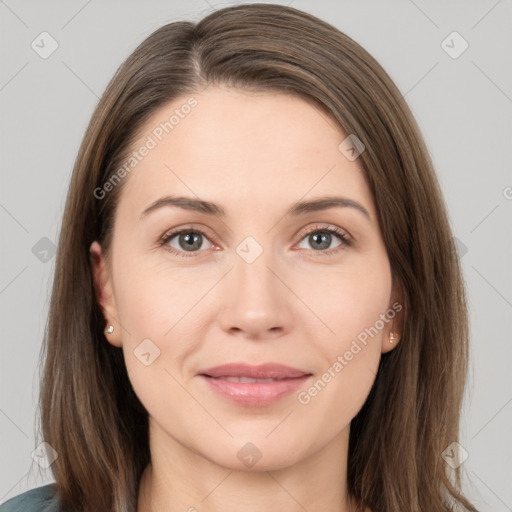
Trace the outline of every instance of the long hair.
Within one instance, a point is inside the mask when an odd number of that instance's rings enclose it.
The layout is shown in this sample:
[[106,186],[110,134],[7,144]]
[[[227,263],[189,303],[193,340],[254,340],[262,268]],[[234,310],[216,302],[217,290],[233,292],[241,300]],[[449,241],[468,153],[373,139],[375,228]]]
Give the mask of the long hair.
[[335,120],[346,133],[356,135],[366,148],[359,158],[374,201],[393,276],[403,287],[405,315],[401,342],[393,350],[382,355],[376,379],[366,402],[351,423],[348,460],[348,492],[355,502],[370,507],[373,512],[448,512],[453,504],[475,512],[476,508],[462,495],[460,467],[453,470],[442,460],[443,451],[457,439],[468,360],[468,321],[464,283],[441,190],[421,133],[399,90],[375,59],[352,39],[328,23],[299,10],[278,5],[256,4],[229,7],[216,11],[196,23],[176,22],[164,25],[145,39],[117,70],[96,107],[79,150],[71,178],[60,232],[49,314],[41,353],[42,369],[39,405],[43,439],[59,453],[52,467],[58,497],[63,507],[82,512],[135,512],[140,475],[150,460],[147,413],[132,388],[120,349],[107,342],[103,333],[105,322],[96,298],[89,254],[90,244],[97,239],[108,256],[115,212],[125,179],[102,199],[97,193],[125,161],[139,128],[155,111],[179,96],[190,95],[212,84],[222,84],[250,91],[269,91],[294,95],[313,102]]

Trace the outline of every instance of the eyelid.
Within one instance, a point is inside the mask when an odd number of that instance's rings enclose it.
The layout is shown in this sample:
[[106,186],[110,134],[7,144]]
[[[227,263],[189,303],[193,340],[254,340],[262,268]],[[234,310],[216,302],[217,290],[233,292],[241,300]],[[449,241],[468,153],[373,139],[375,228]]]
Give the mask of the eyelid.
[[332,232],[343,238],[348,239],[351,243],[354,242],[354,238],[350,235],[348,231],[335,225],[321,222],[318,222],[313,225],[309,227],[303,232],[300,240],[311,233],[319,231],[325,231]]

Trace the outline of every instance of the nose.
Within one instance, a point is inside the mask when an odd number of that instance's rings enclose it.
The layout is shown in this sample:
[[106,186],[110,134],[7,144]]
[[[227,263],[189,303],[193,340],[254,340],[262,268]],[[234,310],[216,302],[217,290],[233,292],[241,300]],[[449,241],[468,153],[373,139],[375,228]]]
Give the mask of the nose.
[[225,278],[220,293],[220,309],[218,318],[224,332],[233,335],[237,335],[252,339],[261,339],[278,337],[289,331],[293,324],[293,294],[286,284],[286,277],[271,257],[271,251],[265,251],[254,261],[250,263],[235,254],[234,266]]

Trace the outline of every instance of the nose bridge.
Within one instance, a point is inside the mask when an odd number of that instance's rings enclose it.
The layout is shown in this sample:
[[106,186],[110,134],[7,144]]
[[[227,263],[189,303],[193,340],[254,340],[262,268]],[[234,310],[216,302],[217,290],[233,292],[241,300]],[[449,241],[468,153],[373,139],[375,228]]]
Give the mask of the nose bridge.
[[273,256],[274,252],[270,247],[265,248],[253,237],[247,237],[237,246],[234,258],[234,267],[227,277],[227,285],[222,295],[222,311],[220,317],[224,329],[231,330],[241,330],[252,336],[260,336],[271,330],[274,331],[288,329],[291,317],[289,305],[290,293],[276,275],[276,260]]

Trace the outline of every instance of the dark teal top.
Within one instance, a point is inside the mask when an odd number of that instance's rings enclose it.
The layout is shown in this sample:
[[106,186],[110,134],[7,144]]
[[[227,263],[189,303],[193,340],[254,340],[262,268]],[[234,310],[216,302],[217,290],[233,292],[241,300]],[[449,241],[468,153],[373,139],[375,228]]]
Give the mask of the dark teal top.
[[8,500],[0,505],[0,512],[61,512],[61,508],[57,499],[54,495],[56,486],[54,483],[38,487],[20,494]]

